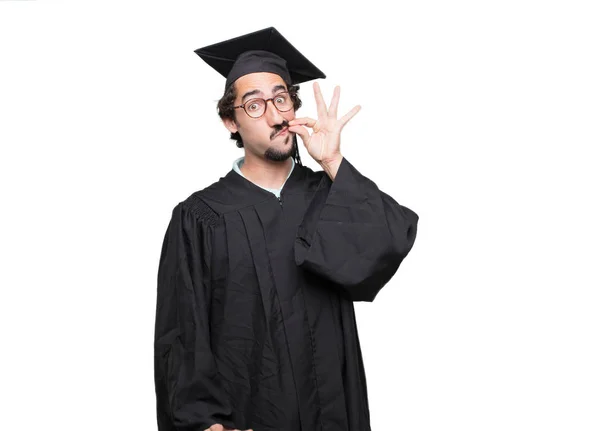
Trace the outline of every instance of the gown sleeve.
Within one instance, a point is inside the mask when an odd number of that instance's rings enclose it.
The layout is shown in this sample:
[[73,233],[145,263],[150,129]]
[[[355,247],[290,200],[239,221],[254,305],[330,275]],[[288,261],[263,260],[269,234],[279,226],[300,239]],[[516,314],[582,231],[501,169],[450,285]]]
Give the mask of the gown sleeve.
[[372,302],[380,290],[394,275],[414,244],[417,230],[418,215],[410,209],[398,204],[393,198],[378,189],[375,183],[362,174],[344,157],[333,181],[325,174],[298,228],[294,248],[296,264],[302,268],[323,277],[348,294],[351,300]]
[[210,229],[183,203],[179,203],[174,209],[164,237],[159,261],[154,346],[154,367],[158,431],[202,431],[217,423],[234,428],[231,418],[231,407],[220,385],[220,379],[214,356],[211,351],[209,324],[210,283],[209,268],[210,258]]

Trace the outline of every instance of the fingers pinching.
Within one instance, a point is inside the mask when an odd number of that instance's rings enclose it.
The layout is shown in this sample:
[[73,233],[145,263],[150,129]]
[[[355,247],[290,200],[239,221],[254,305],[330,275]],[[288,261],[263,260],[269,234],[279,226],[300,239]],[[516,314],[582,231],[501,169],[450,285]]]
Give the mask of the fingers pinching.
[[304,126],[300,125],[296,125],[292,126],[289,126],[289,131],[296,134],[300,136],[305,146],[306,146],[310,139],[310,135],[308,131]]
[[317,122],[318,121],[309,117],[302,117],[300,118],[296,118],[292,120],[289,121],[290,125],[305,125],[309,127],[313,128]]

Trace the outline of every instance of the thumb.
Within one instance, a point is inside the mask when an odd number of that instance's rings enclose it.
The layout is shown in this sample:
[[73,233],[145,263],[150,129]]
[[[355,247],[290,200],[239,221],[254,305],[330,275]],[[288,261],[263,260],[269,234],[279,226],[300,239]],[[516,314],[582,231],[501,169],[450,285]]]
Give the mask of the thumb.
[[289,126],[288,129],[290,132],[298,134],[301,138],[306,148],[308,146],[311,137],[307,128],[301,125],[295,125],[293,126]]

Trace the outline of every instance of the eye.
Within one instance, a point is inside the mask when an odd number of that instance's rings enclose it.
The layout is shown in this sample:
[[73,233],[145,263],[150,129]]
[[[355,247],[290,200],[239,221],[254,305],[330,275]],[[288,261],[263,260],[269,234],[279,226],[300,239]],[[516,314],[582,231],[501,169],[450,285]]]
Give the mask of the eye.
[[252,103],[248,105],[247,104],[247,109],[251,110],[252,111],[257,110],[258,108],[258,104],[256,103]]
[[276,96],[276,103],[281,104],[285,103],[287,99],[288,98],[284,95],[279,95],[281,96]]

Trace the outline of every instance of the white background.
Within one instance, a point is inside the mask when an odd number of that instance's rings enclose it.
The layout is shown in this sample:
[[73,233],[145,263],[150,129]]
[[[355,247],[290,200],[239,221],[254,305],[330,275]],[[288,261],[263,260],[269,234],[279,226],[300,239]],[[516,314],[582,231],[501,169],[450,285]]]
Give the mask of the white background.
[[[225,80],[194,54],[193,49],[273,25],[328,76],[319,82],[328,103],[335,85],[341,85],[340,115],[359,104],[363,107],[342,132],[342,153],[380,188],[421,216],[415,246],[394,277],[373,302],[356,304],[368,383],[373,430],[433,431],[448,430],[600,430],[599,198],[600,16],[591,1],[418,1],[357,3],[229,1],[215,2],[103,2],[0,1],[0,69],[1,299],[0,429],[7,430],[156,430],[152,348],[158,256],[171,210],[180,201],[228,173],[234,159],[242,155],[215,113]],[[304,104],[298,115],[317,116],[310,82],[300,87]],[[302,148],[302,162],[315,170],[319,167]]]

